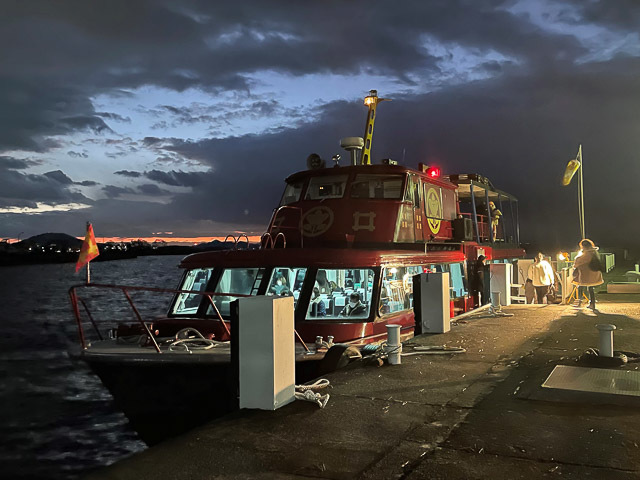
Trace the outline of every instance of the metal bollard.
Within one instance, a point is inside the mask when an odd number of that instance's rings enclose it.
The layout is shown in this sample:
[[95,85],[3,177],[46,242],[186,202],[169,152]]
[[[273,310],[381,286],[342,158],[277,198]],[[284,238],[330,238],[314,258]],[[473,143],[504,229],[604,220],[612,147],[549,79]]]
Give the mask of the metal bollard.
[[501,300],[500,296],[501,296],[499,291],[495,291],[497,292],[491,292],[491,306],[495,309],[500,309],[501,305]]
[[605,357],[613,357],[613,332],[616,328],[616,326],[611,324],[597,324],[596,327],[599,331],[599,350],[600,356]]
[[402,346],[400,342],[400,325],[386,325],[387,331],[387,344],[385,350],[388,355],[388,361],[390,365],[396,365],[401,364],[401,358]]

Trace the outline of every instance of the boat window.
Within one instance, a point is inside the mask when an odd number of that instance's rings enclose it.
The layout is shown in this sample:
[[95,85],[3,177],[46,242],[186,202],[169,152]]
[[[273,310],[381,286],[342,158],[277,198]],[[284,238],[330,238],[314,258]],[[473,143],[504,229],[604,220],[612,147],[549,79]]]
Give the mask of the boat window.
[[397,267],[388,267],[383,270],[383,279],[380,294],[379,311],[380,315],[384,315],[413,308],[413,276],[424,272],[423,266],[399,266]]
[[400,199],[402,195],[402,183],[403,177],[400,175],[361,175],[356,176],[351,186],[350,194],[351,198],[380,199]]
[[300,200],[301,194],[303,187],[302,181],[297,183],[287,184],[280,204],[281,206],[290,204],[296,202]]
[[320,176],[311,178],[306,194],[305,199],[310,200],[314,200],[336,198],[342,198],[344,194],[347,180],[347,175],[338,175],[334,176]]
[[275,267],[273,271],[267,290],[266,294],[272,296],[294,296],[294,305],[296,307],[306,274],[307,268],[301,268]]
[[355,318],[364,319],[369,317],[374,276],[374,269],[319,269],[316,275],[314,286],[306,318],[311,320],[320,319],[351,319]]
[[[230,303],[240,297],[236,295],[249,295],[256,296],[264,272],[264,268],[227,268],[223,272],[216,286],[213,290],[224,295],[216,295],[212,296],[213,301],[223,317],[228,318],[230,315]],[[215,315],[213,308],[210,304],[205,315]]]
[[404,196],[404,201],[412,202],[415,207],[420,207],[420,179],[415,175],[410,175],[408,180],[407,185]]
[[[181,290],[191,290],[200,292],[204,292],[211,276],[212,268],[200,268],[187,271],[182,283],[179,288]],[[179,293],[171,313],[178,315],[195,314],[197,311],[203,296],[198,294]]]

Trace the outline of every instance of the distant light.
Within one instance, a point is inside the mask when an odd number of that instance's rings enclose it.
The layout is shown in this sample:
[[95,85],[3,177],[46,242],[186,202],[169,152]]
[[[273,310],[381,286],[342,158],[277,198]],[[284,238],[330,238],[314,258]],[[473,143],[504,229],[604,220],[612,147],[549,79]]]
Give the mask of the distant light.
[[427,167],[426,173],[429,177],[434,178],[439,178],[441,175],[441,171],[439,167],[429,167],[428,169]]
[[559,261],[560,260],[567,260],[569,259],[569,255],[568,252],[560,252],[557,257]]
[[390,273],[392,274],[396,274],[397,272],[397,268],[394,267],[390,269]]

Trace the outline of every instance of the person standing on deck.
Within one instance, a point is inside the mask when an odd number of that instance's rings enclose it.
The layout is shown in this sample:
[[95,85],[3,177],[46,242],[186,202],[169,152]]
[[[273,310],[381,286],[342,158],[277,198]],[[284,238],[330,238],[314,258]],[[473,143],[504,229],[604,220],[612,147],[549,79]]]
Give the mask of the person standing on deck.
[[497,228],[500,221],[500,217],[502,216],[502,212],[496,207],[493,201],[489,201],[489,205],[491,216],[491,224],[493,236],[493,240],[496,241],[497,239]]
[[543,304],[546,296],[550,289],[554,284],[554,279],[555,277],[552,266],[544,259],[544,256],[540,251],[536,256],[533,263],[528,270],[527,278],[532,280],[535,290],[538,304]]
[[590,301],[588,308],[596,310],[595,302],[596,303],[594,287],[603,284],[602,267],[601,261],[597,251],[598,249],[590,239],[583,239],[580,243],[581,249],[574,261],[573,284],[578,286],[578,301],[577,306],[581,305],[582,296],[587,288],[589,292]]

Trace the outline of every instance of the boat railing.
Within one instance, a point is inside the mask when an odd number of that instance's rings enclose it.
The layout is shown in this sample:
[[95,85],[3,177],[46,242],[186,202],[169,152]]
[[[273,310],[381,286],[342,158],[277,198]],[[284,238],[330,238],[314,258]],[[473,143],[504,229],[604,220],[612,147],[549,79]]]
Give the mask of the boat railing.
[[[477,232],[474,224],[474,237],[478,239],[481,242],[490,242],[491,238],[490,229],[491,229],[489,221],[488,216],[480,214],[477,215]],[[503,240],[503,233],[502,222],[499,222],[497,230],[497,238],[493,240]],[[473,220],[473,213],[461,213],[462,216]]]
[[237,238],[233,235],[229,234],[225,238],[223,243],[226,243],[228,239],[232,239],[234,244],[234,250],[238,250],[239,248],[239,243],[242,238],[246,239],[247,248],[249,248],[249,239],[247,235],[245,234],[240,234]]
[[[231,338],[231,333],[213,298],[217,296],[224,296],[237,298],[246,297],[252,297],[252,295],[226,292],[205,292],[193,290],[171,289],[152,287],[131,286],[108,284],[100,284],[91,283],[72,286],[69,290],[70,299],[78,329],[80,343],[83,350],[88,348],[80,307],[82,305],[87,317],[99,340],[104,340],[97,323],[86,303],[78,294],[78,290],[86,288],[121,291],[126,299],[145,335],[158,354],[162,352],[147,323],[143,318],[139,308],[135,305],[131,293],[136,292],[149,292],[170,294],[174,295],[184,294],[204,296],[211,306],[227,337]],[[300,342],[306,352],[311,351],[294,328],[295,339]]]
[[[277,208],[273,214],[266,233],[262,235],[261,240],[262,249],[271,248],[276,248],[278,244],[278,240],[282,238],[283,244],[282,248],[286,248],[286,238],[285,231],[293,231],[297,236],[299,240],[301,249],[303,246],[303,237],[301,229],[302,219],[302,208],[288,205],[284,205]],[[283,221],[278,224],[275,223],[280,213],[289,210],[296,212],[298,217],[298,221],[296,225],[285,225],[283,222],[287,220],[282,216]]]

